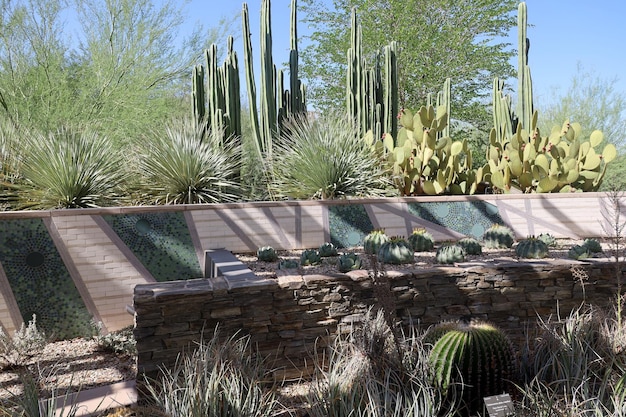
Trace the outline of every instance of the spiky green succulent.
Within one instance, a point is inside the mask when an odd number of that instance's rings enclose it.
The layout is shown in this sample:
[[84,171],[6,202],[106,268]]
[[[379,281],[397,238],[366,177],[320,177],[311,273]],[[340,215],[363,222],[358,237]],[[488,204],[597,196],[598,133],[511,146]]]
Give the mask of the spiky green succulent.
[[300,260],[300,265],[305,266],[317,265],[321,263],[321,257],[319,251],[314,249],[306,249],[301,253]]
[[336,256],[339,254],[338,253],[337,249],[333,243],[329,242],[324,242],[318,249],[319,255],[322,257],[329,257]]
[[361,269],[362,262],[360,258],[357,254],[353,253],[347,253],[340,255],[337,261],[337,265],[339,272],[345,273],[354,270]]
[[269,262],[273,262],[277,260],[278,259],[278,255],[276,251],[273,247],[269,246],[266,246],[258,248],[257,253],[257,257],[259,261]]
[[279,261],[278,265],[278,269],[280,270],[291,269],[295,269],[299,267],[300,266],[298,261],[293,259],[283,259]]

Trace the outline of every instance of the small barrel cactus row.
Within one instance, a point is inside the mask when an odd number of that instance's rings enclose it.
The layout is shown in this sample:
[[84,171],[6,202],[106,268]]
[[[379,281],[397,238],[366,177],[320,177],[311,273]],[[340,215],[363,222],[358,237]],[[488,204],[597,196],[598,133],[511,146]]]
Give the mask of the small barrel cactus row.
[[449,244],[445,244],[440,247],[439,248],[436,253],[435,258],[438,263],[447,264],[453,264],[459,262],[464,262],[466,253],[462,246],[455,244],[451,243]]
[[532,258],[537,259],[546,257],[548,254],[548,245],[542,240],[533,236],[531,236],[523,240],[518,243],[515,249],[516,255],[522,258]]
[[502,225],[498,224],[494,224],[484,232],[482,239],[486,248],[497,249],[504,249],[511,248],[515,240],[513,232],[509,227]]
[[424,252],[432,250],[434,247],[434,241],[433,237],[426,229],[422,228],[415,228],[412,233],[408,238],[408,242],[412,247],[414,252]]

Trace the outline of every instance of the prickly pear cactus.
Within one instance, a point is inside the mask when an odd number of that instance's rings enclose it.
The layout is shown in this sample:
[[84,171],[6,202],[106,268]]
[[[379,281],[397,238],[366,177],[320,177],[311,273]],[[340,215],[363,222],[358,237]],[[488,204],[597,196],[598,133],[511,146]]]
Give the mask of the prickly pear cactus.
[[511,229],[506,226],[495,224],[488,228],[483,235],[483,240],[485,247],[490,248],[498,249],[505,248],[511,248],[514,242],[514,235]]
[[278,269],[282,270],[289,269],[295,269],[299,267],[299,265],[298,261],[291,259],[282,259],[278,264]]
[[337,256],[338,254],[337,247],[336,249],[335,245],[329,242],[326,242],[321,245],[320,246],[318,250],[320,256],[323,257],[328,257]]
[[305,266],[317,265],[321,263],[321,257],[319,251],[312,249],[307,249],[302,252],[300,259],[300,265]]
[[364,252],[367,254],[377,254],[382,244],[388,241],[389,237],[385,234],[384,229],[375,229],[367,235],[364,239]]
[[278,259],[278,255],[276,251],[273,247],[269,246],[266,246],[258,248],[257,253],[257,257],[259,261],[269,262],[273,262],[277,260]]
[[422,228],[415,228],[412,233],[407,240],[412,247],[415,252],[423,252],[432,250],[434,246],[434,240],[432,236],[426,229]]
[[557,246],[557,242],[555,237],[549,233],[542,233],[536,237],[542,241],[549,247],[555,247]]
[[568,251],[568,258],[578,260],[589,258],[591,254],[588,248],[582,245],[573,245]]
[[493,325],[482,322],[457,322],[455,327],[445,322],[446,330],[434,344],[429,356],[435,375],[435,382],[445,393],[449,390],[458,390],[457,395],[462,397],[462,406],[467,415],[474,415],[481,410],[483,397],[510,392],[512,381],[515,381],[515,357],[511,343],[506,335]]
[[414,251],[410,244],[402,237],[394,236],[380,246],[377,254],[379,262],[391,264],[399,264],[414,263]]
[[460,245],[456,244],[445,244],[438,248],[435,256],[436,262],[444,264],[453,264],[457,262],[463,262],[465,259],[465,251]]
[[546,243],[539,239],[533,236],[523,240],[518,243],[515,249],[517,256],[524,258],[532,258],[537,259],[546,257],[548,253],[548,247]]
[[478,255],[482,254],[482,245],[475,239],[470,237],[466,237],[459,240],[457,244],[462,247],[467,255]]
[[583,242],[582,246],[586,248],[590,253],[599,253],[603,252],[602,246],[598,240],[593,238],[588,238],[583,241]]
[[361,269],[362,262],[360,258],[357,254],[353,253],[347,253],[340,255],[337,261],[337,265],[339,272],[345,273],[354,270]]

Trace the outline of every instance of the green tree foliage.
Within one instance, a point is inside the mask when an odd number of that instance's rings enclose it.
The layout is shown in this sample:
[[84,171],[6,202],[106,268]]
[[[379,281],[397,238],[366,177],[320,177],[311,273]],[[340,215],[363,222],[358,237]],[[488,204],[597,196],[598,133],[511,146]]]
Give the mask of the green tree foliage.
[[448,0],[383,0],[333,0],[330,7],[325,0],[303,0],[306,21],[312,29],[311,42],[302,52],[301,71],[309,87],[309,98],[319,110],[336,110],[344,104],[346,55],[349,45],[350,9],[357,7],[363,31],[364,54],[370,54],[370,62],[374,53],[393,40],[398,41],[399,93],[401,106],[412,107],[425,103],[427,94],[437,92],[445,79],[451,77],[454,97],[452,113],[458,118],[486,130],[490,122],[483,104],[488,98],[494,76],[505,77],[513,75],[510,59],[512,52],[506,43],[498,42],[515,24],[516,0],[452,2]]
[[[152,126],[175,114],[186,114],[189,105],[180,94],[182,83],[187,83],[192,64],[197,61],[204,46],[218,39],[223,32],[215,29],[207,31],[199,26],[182,42],[179,35],[185,17],[180,3],[170,0],[156,3],[148,0],[88,0],[67,2],[63,0],[0,0],[0,117],[8,119],[15,125],[46,131],[53,131],[63,124],[98,123],[99,130],[117,143],[126,144]],[[66,24],[69,16],[76,17],[77,23]],[[223,21],[222,27],[228,26],[231,21]]]

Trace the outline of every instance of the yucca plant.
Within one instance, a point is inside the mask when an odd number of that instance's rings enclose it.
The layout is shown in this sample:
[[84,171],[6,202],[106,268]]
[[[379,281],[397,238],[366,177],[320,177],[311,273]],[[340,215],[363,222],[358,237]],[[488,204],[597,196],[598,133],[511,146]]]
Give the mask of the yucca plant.
[[143,192],[159,204],[186,204],[228,202],[238,200],[242,190],[236,177],[239,171],[240,159],[236,158],[236,145],[231,141],[224,141],[221,132],[208,131],[203,124],[198,125],[192,121],[187,119],[173,121],[163,129],[153,131],[139,150],[139,172],[143,180]]
[[87,128],[78,128],[64,127],[47,135],[35,131],[24,135],[23,162],[21,171],[26,184],[19,190],[23,207],[43,209],[62,208],[86,208],[113,204],[119,195],[120,186],[125,176],[120,153],[116,151],[110,140]]
[[386,194],[389,183],[384,169],[377,158],[369,149],[348,120],[340,118],[326,118],[318,120],[310,120],[303,118],[294,118],[276,142],[271,157],[267,160],[272,179],[272,190],[276,196],[300,199],[325,199],[342,198],[350,196],[373,196]]

